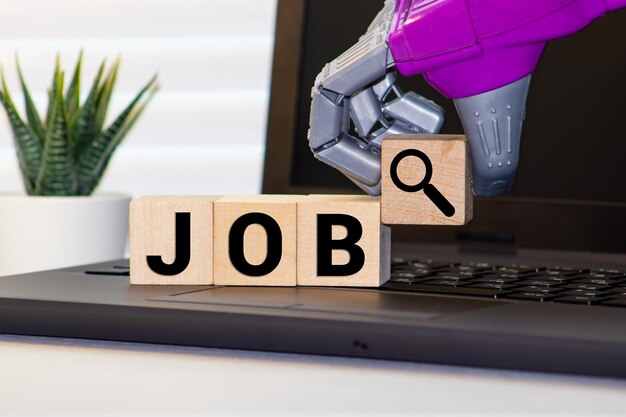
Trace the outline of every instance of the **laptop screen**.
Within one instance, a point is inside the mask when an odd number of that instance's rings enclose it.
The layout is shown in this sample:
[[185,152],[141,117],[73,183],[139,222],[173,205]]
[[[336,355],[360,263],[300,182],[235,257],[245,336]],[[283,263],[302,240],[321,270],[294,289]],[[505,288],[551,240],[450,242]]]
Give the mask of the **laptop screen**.
[[[626,255],[626,134],[626,9],[606,15],[575,35],[549,43],[533,77],[521,145],[521,159],[515,191],[510,195],[499,198],[474,200],[474,220],[462,227],[422,226],[393,227],[393,239],[435,243],[452,243],[462,248],[487,247],[496,250],[541,249],[587,251]],[[362,193],[357,187],[340,173],[314,158],[307,141],[312,87],[316,76],[326,64],[354,45],[383,5],[384,0],[279,0],[263,189],[266,193]],[[464,133],[452,101],[442,96],[420,76],[399,79],[401,87],[433,100],[446,110],[446,120],[442,133],[451,134]]]
[[[626,9],[606,16],[579,33],[567,38],[550,43],[533,77],[521,145],[521,159],[516,186],[512,196],[520,198],[560,199],[591,203],[626,203],[626,129],[623,124],[626,117]],[[290,178],[292,184],[305,187],[357,188],[340,173],[313,158],[306,139],[309,124],[310,90],[316,76],[327,62],[331,61],[355,43],[382,6],[383,0],[316,0],[305,2],[298,98]],[[446,110],[446,121],[442,133],[464,133],[454,105],[425,82],[421,76],[401,79],[400,84],[405,91],[411,90],[436,102]]]

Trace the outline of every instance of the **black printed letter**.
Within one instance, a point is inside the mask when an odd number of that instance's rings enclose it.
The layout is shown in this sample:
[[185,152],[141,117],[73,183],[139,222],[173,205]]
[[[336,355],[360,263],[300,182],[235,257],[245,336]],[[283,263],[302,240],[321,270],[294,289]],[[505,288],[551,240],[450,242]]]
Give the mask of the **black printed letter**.
[[[317,272],[318,276],[346,276],[355,274],[363,268],[365,261],[365,255],[362,248],[355,244],[361,239],[363,232],[362,226],[358,219],[349,215],[341,214],[318,214],[317,219]],[[347,264],[343,265],[332,265],[332,254],[333,250],[344,250],[348,252],[350,258]],[[334,225],[346,227],[347,235],[343,240],[332,240],[332,229]]]
[[[248,276],[258,277],[266,275],[272,272],[280,263],[282,256],[282,233],[279,225],[273,218],[266,214],[260,213],[248,213],[237,219],[233,224],[229,233],[229,254],[232,265],[241,273]],[[267,255],[265,260],[259,265],[252,265],[245,259],[244,248],[244,235],[247,228],[252,224],[257,224],[263,227],[267,234]]]
[[167,276],[174,276],[183,272],[189,264],[191,253],[191,226],[190,213],[186,212],[177,213],[175,216],[175,259],[173,263],[169,264],[164,263],[161,256],[157,256],[151,255],[147,256],[147,261],[148,265],[152,271],[160,275]]

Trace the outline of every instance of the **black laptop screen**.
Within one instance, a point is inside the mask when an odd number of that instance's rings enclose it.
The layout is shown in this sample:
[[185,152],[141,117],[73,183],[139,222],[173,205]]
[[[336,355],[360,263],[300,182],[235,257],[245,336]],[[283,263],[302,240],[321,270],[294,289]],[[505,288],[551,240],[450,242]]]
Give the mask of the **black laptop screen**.
[[[595,22],[583,31],[568,38],[552,42],[548,47],[533,78],[523,135],[520,167],[514,197],[523,197],[621,203],[626,203],[626,14],[626,9],[611,14]],[[339,173],[313,158],[306,139],[309,119],[310,101],[310,89],[321,68],[355,43],[382,6],[383,0],[316,0],[306,2],[297,124],[295,131],[291,184],[298,186],[356,187]],[[442,133],[462,133],[462,127],[451,100],[446,99],[418,76],[400,80],[405,91],[412,90],[436,102],[445,108],[447,119]]]

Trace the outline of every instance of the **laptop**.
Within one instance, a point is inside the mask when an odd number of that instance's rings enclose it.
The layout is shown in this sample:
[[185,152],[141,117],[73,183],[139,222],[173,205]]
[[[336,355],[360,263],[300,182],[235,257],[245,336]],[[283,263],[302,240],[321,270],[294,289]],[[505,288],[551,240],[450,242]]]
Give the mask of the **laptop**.
[[[522,161],[515,193],[504,198],[475,201],[475,219],[465,227],[394,227],[392,279],[381,288],[267,288],[202,286],[130,287],[127,260],[0,278],[0,333],[64,337],[328,355],[626,378],[626,176],[622,157],[626,154],[626,138],[623,130],[626,63],[625,44],[619,40],[626,39],[626,10],[602,18],[577,35],[550,44],[534,77],[522,142]],[[267,193],[360,193],[351,182],[313,158],[307,143],[310,89],[320,68],[354,43],[381,7],[382,0],[279,0],[276,39],[263,189]],[[451,103],[418,78],[402,79],[402,87],[434,100],[448,111],[443,133],[462,133],[461,126]]]

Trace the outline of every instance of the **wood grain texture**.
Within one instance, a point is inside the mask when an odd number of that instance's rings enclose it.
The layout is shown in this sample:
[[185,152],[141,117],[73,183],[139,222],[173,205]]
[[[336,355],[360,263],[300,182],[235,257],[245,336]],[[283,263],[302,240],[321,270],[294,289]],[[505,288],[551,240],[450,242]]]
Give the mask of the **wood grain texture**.
[[[214,208],[215,229],[214,238],[215,256],[214,267],[215,285],[264,286],[295,286],[297,273],[297,203],[305,197],[292,195],[235,195],[224,197],[216,201]],[[239,271],[233,264],[229,255],[229,234],[234,223],[238,218],[249,213],[262,213],[267,215],[278,223],[282,237],[282,252],[280,262],[269,274],[262,276],[250,276]],[[266,229],[256,223],[246,229],[244,236],[244,252],[246,261],[253,265],[260,265],[266,260],[268,252],[268,238]]]
[[[382,152],[382,194],[381,203],[382,223],[387,224],[430,225],[464,225],[473,218],[473,196],[471,188],[471,169],[466,137],[462,135],[398,135],[383,139]],[[451,203],[455,210],[454,216],[448,217],[428,198],[424,191],[408,192],[399,189],[392,180],[390,169],[394,158],[401,152],[408,149],[416,149],[426,154],[432,163],[433,173],[430,183]],[[426,172],[425,164],[415,156],[403,158],[398,167],[398,178],[407,185],[415,185],[423,180]]]
[[[390,272],[390,241],[391,233],[390,228],[381,224],[380,211],[380,198],[374,197],[353,195],[347,196],[311,195],[298,204],[298,286],[305,286],[378,287],[388,281]],[[356,244],[363,249],[365,256],[365,262],[363,267],[358,273],[346,276],[319,276],[317,270],[318,248],[317,236],[318,224],[318,214],[345,214],[355,217],[361,223],[363,232],[362,237]],[[332,256],[332,265],[341,265],[347,263],[349,259],[348,253],[343,250],[334,250]],[[347,233],[345,227],[334,226],[332,232],[332,239],[344,239]]]
[[[130,207],[130,228],[131,274],[130,281],[132,285],[213,285],[213,203],[220,197],[212,196],[146,196],[132,201]],[[163,262],[170,263],[174,261],[176,255],[175,246],[175,217],[177,212],[186,212],[191,213],[191,255],[188,267],[180,274],[173,276],[163,276],[152,271],[147,263],[147,256],[152,255],[161,256]]]

